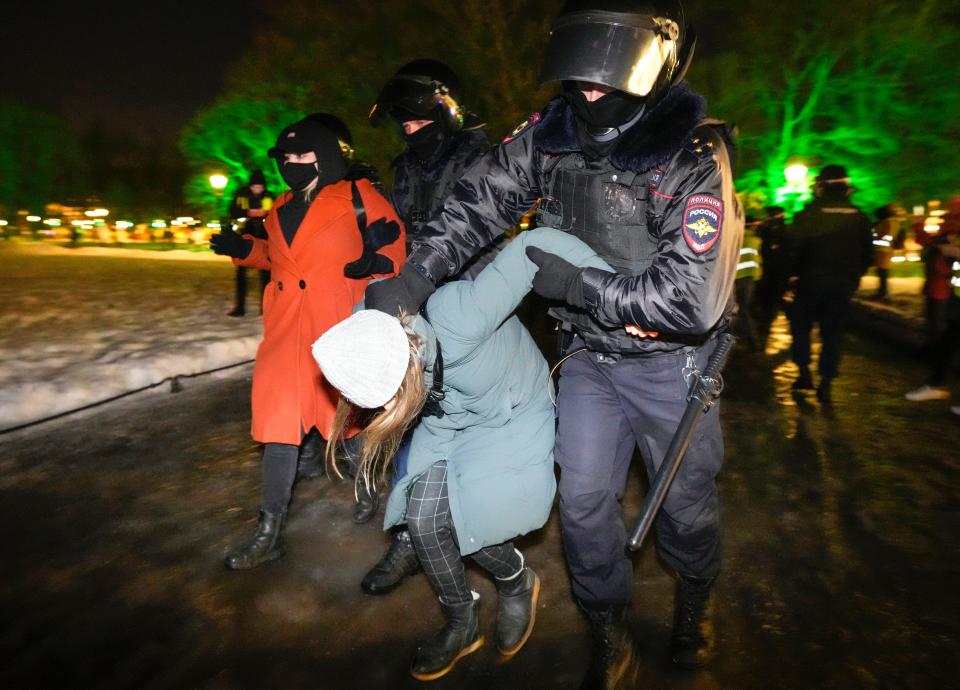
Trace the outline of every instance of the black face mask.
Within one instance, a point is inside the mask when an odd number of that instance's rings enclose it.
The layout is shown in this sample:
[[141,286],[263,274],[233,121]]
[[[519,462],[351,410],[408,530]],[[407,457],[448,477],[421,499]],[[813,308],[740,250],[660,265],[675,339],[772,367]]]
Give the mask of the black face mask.
[[408,146],[419,160],[423,162],[430,161],[442,151],[446,140],[445,133],[442,126],[436,122],[431,122],[431,124],[424,126],[412,134],[404,136]]
[[588,101],[582,92],[575,88],[568,88],[564,95],[578,119],[590,128],[600,130],[615,128],[628,122],[644,106],[644,98],[626,93],[622,91],[613,91],[592,102]]
[[316,163],[301,163],[283,162],[278,166],[280,174],[286,184],[294,191],[302,191],[308,187],[319,175],[318,168]]

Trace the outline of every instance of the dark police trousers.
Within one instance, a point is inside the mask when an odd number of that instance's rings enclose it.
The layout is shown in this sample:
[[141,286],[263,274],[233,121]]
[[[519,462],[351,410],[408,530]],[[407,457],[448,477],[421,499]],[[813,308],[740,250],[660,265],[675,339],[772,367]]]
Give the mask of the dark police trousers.
[[856,286],[848,278],[801,281],[798,285],[796,297],[790,311],[792,343],[792,360],[800,367],[808,366],[811,358],[811,332],[814,322],[819,323],[822,346],[818,366],[820,377],[831,379],[838,375],[842,340],[845,330],[850,304]]
[[[685,409],[689,384],[684,376],[691,364],[702,371],[717,341],[711,341],[701,347],[614,360],[611,356],[586,351],[569,358],[561,369],[558,402],[559,423],[555,456],[561,470],[559,487],[562,534],[575,597],[586,604],[596,606],[626,604],[632,597],[632,564],[625,551],[627,535],[621,502],[634,449],[639,447],[648,477],[652,479],[664,456]],[[700,424],[654,526],[659,555],[672,568],[685,575],[704,578],[716,576],[720,566],[719,503],[716,481],[723,459],[723,443],[719,420],[719,404],[714,405]],[[577,338],[570,351],[584,344]]]

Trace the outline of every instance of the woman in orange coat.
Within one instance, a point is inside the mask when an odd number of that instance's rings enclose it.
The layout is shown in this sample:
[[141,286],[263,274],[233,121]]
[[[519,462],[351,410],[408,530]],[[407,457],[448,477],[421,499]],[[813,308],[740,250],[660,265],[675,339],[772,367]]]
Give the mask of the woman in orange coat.
[[324,379],[310,352],[310,345],[328,329],[351,314],[371,278],[395,275],[405,259],[405,236],[392,207],[367,180],[345,181],[346,165],[336,136],[316,120],[307,118],[284,129],[270,152],[290,190],[279,198],[265,220],[267,240],[225,231],[211,237],[214,252],[232,257],[236,265],[271,271],[271,280],[264,293],[263,311],[264,333],[254,365],[252,400],[252,437],[265,445],[262,462],[262,502],[258,528],[252,539],[229,553],[224,564],[231,569],[248,569],[283,556],[282,530],[296,473],[298,448],[307,432],[314,428],[328,438],[339,395]]

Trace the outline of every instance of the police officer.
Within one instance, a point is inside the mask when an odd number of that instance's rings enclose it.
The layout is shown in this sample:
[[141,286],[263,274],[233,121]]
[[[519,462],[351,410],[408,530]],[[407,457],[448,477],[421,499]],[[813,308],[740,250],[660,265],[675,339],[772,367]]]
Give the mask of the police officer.
[[[488,151],[490,146],[482,120],[463,106],[461,82],[456,73],[446,64],[434,59],[417,59],[401,67],[382,89],[370,114],[371,124],[380,125],[391,117],[400,128],[406,147],[392,162],[395,173],[392,202],[405,223],[408,245],[415,241],[421,228],[442,205],[465,170]],[[476,275],[493,256],[487,256],[485,261],[475,262],[469,267],[468,276]]]
[[760,253],[762,267],[762,274],[757,285],[757,310],[766,332],[781,306],[784,293],[786,292],[789,275],[789,263],[787,259],[787,237],[785,221],[785,210],[777,205],[765,208],[766,218],[756,230],[761,242]]
[[[391,119],[400,127],[406,147],[392,162],[395,173],[392,201],[406,228],[408,249],[432,214],[440,208],[465,170],[488,151],[490,147],[481,119],[463,107],[460,79],[450,67],[435,59],[417,59],[403,66],[384,85],[370,114],[370,121],[377,126]],[[369,594],[385,594],[408,576],[419,571],[419,563],[408,533],[404,528],[392,532],[391,544],[383,557],[366,575],[360,585]],[[493,257],[498,247],[494,246],[481,252],[462,269],[461,277],[474,277]],[[407,448],[402,446],[397,456],[401,469]]]
[[[571,0],[553,26],[542,78],[563,83],[563,95],[532,116],[465,174],[444,206],[421,230],[399,277],[367,287],[367,305],[389,311],[416,308],[444,278],[457,272],[477,249],[511,225],[541,196],[539,221],[579,236],[617,271],[581,270],[548,253],[532,250],[529,257],[540,266],[533,288],[559,303],[554,310],[570,343],[565,352],[580,352],[567,360],[561,371],[556,459],[561,468],[560,509],[565,549],[575,596],[590,622],[595,647],[583,688],[622,686],[633,666],[633,646],[625,617],[632,590],[632,566],[625,553],[626,536],[621,501],[634,448],[639,446],[648,474],[656,470],[684,410],[690,373],[703,368],[732,309],[734,276],[741,242],[742,214],[734,194],[730,140],[723,124],[704,120],[704,101],[681,81],[693,53],[694,39],[679,2]],[[718,499],[715,480],[724,456],[717,406],[713,407],[695,435],[655,528],[661,557],[678,573],[671,659],[682,667],[705,664],[714,648],[708,613],[709,591],[720,567]]]
[[761,242],[756,230],[761,223],[749,217],[745,224],[743,240],[736,269],[735,292],[737,305],[736,328],[748,347],[753,351],[758,345],[756,330],[752,315],[755,289],[756,282],[760,279],[762,271],[760,250]]
[[[248,234],[261,239],[267,238],[263,220],[273,203],[273,196],[267,191],[265,178],[262,170],[253,170],[250,175],[248,185],[238,191],[231,204],[230,217],[242,234]],[[234,317],[245,316],[245,303],[247,290],[246,267],[236,266],[235,308],[227,315]],[[270,279],[270,271],[258,270],[261,296]]]
[[814,385],[810,370],[810,333],[814,322],[819,323],[822,346],[818,368],[821,379],[817,391],[817,398],[823,403],[830,403],[832,380],[837,377],[841,345],[851,300],[862,276],[872,263],[873,251],[872,228],[870,218],[850,202],[849,197],[853,190],[845,168],[839,165],[826,165],[815,180],[813,200],[794,216],[791,232],[793,275],[797,277],[796,294],[791,312],[792,358],[799,369],[799,375],[792,387],[799,391],[813,389]]

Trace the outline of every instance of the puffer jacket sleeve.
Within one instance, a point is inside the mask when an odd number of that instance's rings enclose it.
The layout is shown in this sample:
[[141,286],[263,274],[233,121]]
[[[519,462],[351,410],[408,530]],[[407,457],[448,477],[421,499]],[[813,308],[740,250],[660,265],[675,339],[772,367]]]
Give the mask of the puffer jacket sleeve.
[[494,147],[468,168],[443,206],[421,230],[407,260],[438,284],[448,276],[457,274],[468,260],[499,237],[533,207],[540,194],[533,135],[536,126],[532,125],[516,137]]
[[737,258],[743,237],[743,215],[733,189],[732,172],[725,144],[716,132],[708,139],[713,143],[711,155],[699,157],[684,149],[666,171],[652,201],[655,212],[652,228],[658,238],[658,249],[651,266],[638,275],[625,275],[590,268],[583,272],[584,296],[587,307],[600,322],[610,326],[635,324],[644,330],[671,334],[697,336],[707,333],[716,326],[731,305]]
[[521,233],[504,248],[491,263],[472,281],[466,280],[450,283],[436,293],[429,304],[431,314],[442,313],[448,317],[444,319],[444,326],[447,331],[466,341],[482,341],[491,335],[513,312],[532,287],[532,282],[538,268],[526,255],[527,246],[534,246],[563,258],[578,267],[611,270],[610,266],[587,245],[576,237],[552,228],[540,228]]

